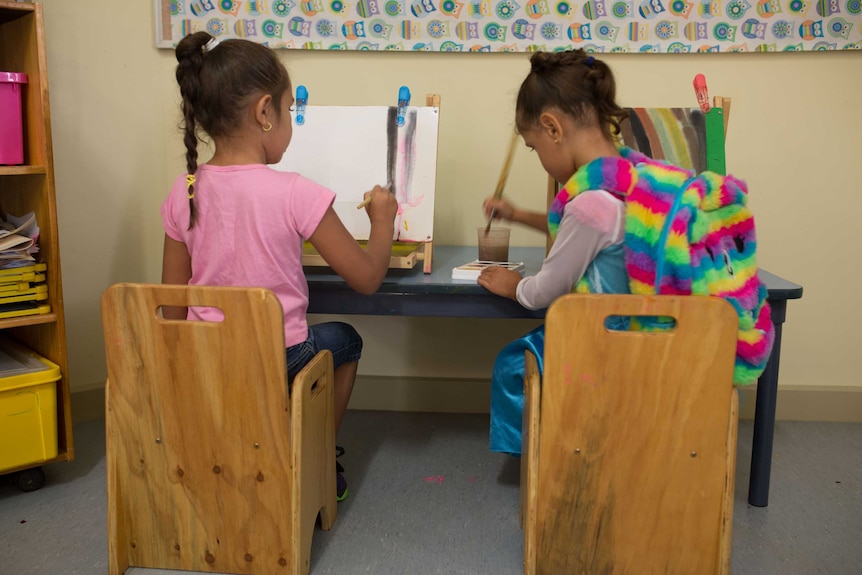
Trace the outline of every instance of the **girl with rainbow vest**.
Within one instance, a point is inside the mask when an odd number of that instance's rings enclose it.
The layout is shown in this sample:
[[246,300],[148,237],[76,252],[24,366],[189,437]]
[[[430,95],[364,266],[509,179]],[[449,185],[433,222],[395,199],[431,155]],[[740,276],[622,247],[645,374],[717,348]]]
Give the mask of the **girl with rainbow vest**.
[[[478,283],[495,294],[513,299],[528,309],[544,309],[558,297],[570,292],[719,295],[735,306],[740,318],[735,383],[742,385],[755,381],[768,359],[773,335],[765,287],[757,278],[753,219],[745,206],[748,191],[740,180],[707,172],[697,175],[668,163],[654,160],[627,148],[618,148],[614,138],[627,112],[615,104],[615,83],[609,67],[582,50],[557,53],[535,53],[531,58],[531,71],[522,84],[517,98],[516,125],[527,146],[536,152],[547,173],[563,186],[546,214],[525,212],[503,200],[485,199],[484,211],[501,219],[521,223],[550,235],[555,240],[538,274],[522,279],[519,274],[499,267],[483,271]],[[538,359],[541,372],[544,347],[544,325],[504,347],[495,362],[492,378],[490,450],[518,455],[521,451],[521,428],[523,404],[524,351],[530,349]],[[663,329],[661,317],[637,324],[636,329]],[[617,318],[608,328],[629,329],[627,318]]]

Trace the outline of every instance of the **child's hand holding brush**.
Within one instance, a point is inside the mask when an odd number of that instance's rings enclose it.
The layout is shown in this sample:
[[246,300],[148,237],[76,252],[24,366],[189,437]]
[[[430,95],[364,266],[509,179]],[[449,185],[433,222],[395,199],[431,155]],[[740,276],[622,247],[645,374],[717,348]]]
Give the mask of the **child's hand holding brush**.
[[497,198],[493,196],[489,196],[483,202],[483,210],[486,217],[490,221],[496,220],[513,221],[514,217],[515,208],[504,199]]
[[365,208],[370,220],[373,222],[377,220],[388,222],[393,222],[398,209],[398,204],[394,194],[387,189],[380,186],[375,186],[371,191],[365,192],[363,201],[357,207],[357,209]]

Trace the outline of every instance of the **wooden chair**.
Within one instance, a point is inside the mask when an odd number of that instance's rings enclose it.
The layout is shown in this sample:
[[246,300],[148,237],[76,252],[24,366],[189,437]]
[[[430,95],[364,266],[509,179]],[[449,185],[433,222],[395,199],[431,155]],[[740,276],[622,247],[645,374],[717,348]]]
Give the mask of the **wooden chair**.
[[[535,357],[527,352],[522,469],[522,525],[525,531],[525,574],[532,575],[729,574],[737,423],[737,394],[732,385],[738,319],[731,305],[718,298],[697,297],[610,295],[565,295],[554,302],[547,312],[543,382],[539,381]],[[606,317],[651,315],[672,316],[677,323],[671,332],[608,331],[604,326]]]
[[[319,512],[321,529],[329,530],[336,518],[334,403],[331,352],[320,352],[296,378],[288,394],[281,304],[272,292],[258,288],[199,287],[131,284],[116,284],[102,295],[102,312],[107,358],[106,412],[109,574],[120,575],[130,566],[239,574],[308,574],[312,532]],[[160,306],[193,306],[217,307],[225,313],[223,322],[163,320],[158,313]]]

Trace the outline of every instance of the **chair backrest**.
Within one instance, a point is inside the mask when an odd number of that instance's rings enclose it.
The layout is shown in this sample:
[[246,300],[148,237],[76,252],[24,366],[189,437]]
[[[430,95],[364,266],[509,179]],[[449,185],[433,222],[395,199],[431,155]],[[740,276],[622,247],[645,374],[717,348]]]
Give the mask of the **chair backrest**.
[[[102,296],[102,314],[107,356],[107,461],[110,543],[135,566],[237,573],[276,572],[280,565],[293,565],[288,543],[296,528],[291,517],[291,482],[290,415],[286,382],[282,310],[276,295],[266,289],[120,284],[110,287]],[[160,306],[193,306],[219,307],[225,315],[222,322],[164,320],[157,314]]]
[[[566,295],[555,301],[547,312],[544,370],[538,407],[529,417],[540,424],[524,427],[539,437],[529,437],[525,556],[526,573],[627,574],[633,573],[696,574],[728,573],[736,442],[736,392],[732,384],[738,319],[731,305],[722,299],[703,297],[608,295]],[[677,323],[671,332],[610,331],[604,327],[607,316],[672,316]]]

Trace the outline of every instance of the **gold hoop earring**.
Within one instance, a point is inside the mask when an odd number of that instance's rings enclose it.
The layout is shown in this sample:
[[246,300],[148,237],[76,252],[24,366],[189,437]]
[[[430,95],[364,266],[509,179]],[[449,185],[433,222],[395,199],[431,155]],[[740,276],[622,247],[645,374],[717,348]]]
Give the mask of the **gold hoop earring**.
[[262,126],[262,128],[264,132],[267,132],[271,131],[273,126],[272,126],[271,122],[266,122],[268,123],[264,126]]

